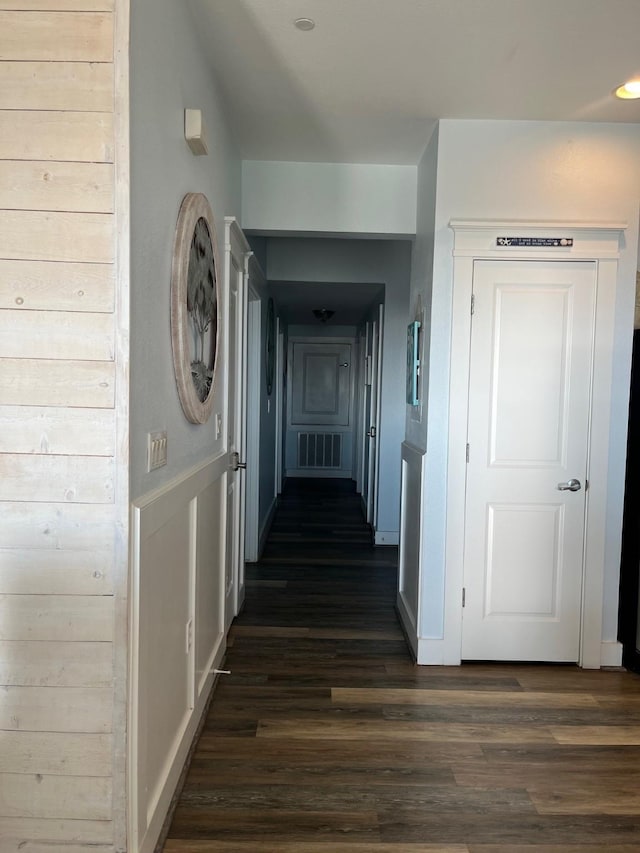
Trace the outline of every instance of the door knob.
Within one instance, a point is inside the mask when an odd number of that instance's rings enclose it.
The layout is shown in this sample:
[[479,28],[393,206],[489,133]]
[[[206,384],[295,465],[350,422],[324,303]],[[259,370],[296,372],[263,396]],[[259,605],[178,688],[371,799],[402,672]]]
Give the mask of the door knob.
[[582,488],[581,483],[578,479],[573,478],[565,482],[558,483],[557,489],[563,491],[568,490],[574,492],[578,491]]
[[246,463],[240,462],[240,457],[238,452],[235,451],[230,454],[230,468],[234,471],[241,469],[246,469]]

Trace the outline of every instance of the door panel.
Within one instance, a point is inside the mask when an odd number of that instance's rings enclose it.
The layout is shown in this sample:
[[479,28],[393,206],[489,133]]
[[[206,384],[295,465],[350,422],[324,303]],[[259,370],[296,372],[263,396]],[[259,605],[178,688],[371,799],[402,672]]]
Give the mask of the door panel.
[[292,408],[292,425],[309,425],[348,426],[350,409],[350,386],[351,344],[302,343],[293,343]]
[[362,422],[362,435],[363,439],[362,450],[362,486],[361,491],[363,510],[366,518],[368,512],[370,481],[370,468],[369,459],[371,448],[369,434],[369,427],[371,423],[372,376],[372,323],[367,322],[364,344],[365,349],[364,362],[364,380]]
[[561,555],[558,549],[563,518],[563,507],[514,504],[503,506],[494,504],[488,506],[487,533],[487,568],[485,602],[486,619],[517,619],[524,615],[532,619],[558,617],[558,584]]
[[[474,264],[474,313],[472,327],[469,402],[467,488],[464,572],[463,659],[577,661],[579,656],[585,502],[596,267],[592,263],[481,261]],[[578,492],[557,488],[574,477],[582,483]]]
[[333,477],[351,477],[353,472],[354,372],[351,364],[356,338],[290,338],[288,349],[288,374],[291,378],[287,403],[287,426],[285,452],[286,476]]
[[225,629],[229,629],[232,621],[239,611],[244,599],[245,492],[245,471],[241,468],[235,468],[232,460],[246,462],[246,354],[247,285],[244,270],[244,248],[234,239],[228,241],[227,264],[228,348],[227,379],[228,383],[227,410],[227,443],[229,463],[227,482],[226,523],[227,544],[225,590]]
[[380,304],[378,320],[371,322],[371,380],[370,393],[368,398],[369,408],[365,440],[368,444],[367,461],[368,469],[366,481],[365,510],[366,519],[375,531],[377,516],[377,483],[379,464],[379,430],[381,410],[382,349],[383,307]]

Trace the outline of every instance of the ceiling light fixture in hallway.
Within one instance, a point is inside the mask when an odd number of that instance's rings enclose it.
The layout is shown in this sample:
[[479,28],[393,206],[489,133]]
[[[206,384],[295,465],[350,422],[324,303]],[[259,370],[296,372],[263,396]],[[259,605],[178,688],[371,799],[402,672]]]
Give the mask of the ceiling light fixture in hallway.
[[311,310],[315,317],[323,323],[326,323],[335,313],[335,311],[330,309],[324,308],[319,308]]

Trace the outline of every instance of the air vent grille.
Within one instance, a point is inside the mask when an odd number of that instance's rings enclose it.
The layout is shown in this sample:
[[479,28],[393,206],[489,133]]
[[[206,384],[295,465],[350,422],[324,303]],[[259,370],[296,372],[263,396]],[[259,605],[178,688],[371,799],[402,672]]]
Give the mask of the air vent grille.
[[342,462],[342,433],[308,433],[298,433],[298,468],[326,469],[340,469]]

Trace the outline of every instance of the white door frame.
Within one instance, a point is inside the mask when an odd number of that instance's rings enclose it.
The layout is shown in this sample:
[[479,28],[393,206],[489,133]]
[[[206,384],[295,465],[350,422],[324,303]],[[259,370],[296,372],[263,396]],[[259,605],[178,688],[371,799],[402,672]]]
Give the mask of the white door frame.
[[275,463],[274,496],[276,500],[282,491],[283,471],[283,447],[284,433],[283,429],[284,413],[284,335],[279,315],[276,319],[276,353],[274,385],[275,389],[274,397],[275,413]]
[[[612,364],[617,276],[620,241],[627,224],[620,222],[550,222],[511,220],[451,220],[450,226],[454,232],[453,294],[449,408],[444,631],[440,658],[444,664],[459,664],[461,659],[463,573],[466,483],[466,440],[469,395],[459,390],[468,389],[471,324],[471,303],[474,261],[482,259],[595,261],[597,279],[594,364],[592,380],[592,406],[589,443],[588,481],[580,649],[580,666],[599,669],[602,659],[602,617]],[[571,238],[572,245],[525,247],[498,244],[498,239],[513,236],[527,238]]]
[[355,355],[353,359],[355,370],[355,404],[354,427],[354,443],[353,478],[356,483],[356,493],[361,495],[363,486],[363,468],[364,420],[364,408],[366,365],[366,333],[364,328],[360,328],[356,337]]
[[362,508],[366,518],[368,502],[369,476],[368,451],[370,453],[369,439],[367,435],[371,414],[372,357],[371,353],[372,327],[371,321],[366,321],[362,342],[363,348],[363,368],[361,380],[362,396],[361,395],[360,451],[361,482],[360,491]]
[[[234,444],[242,462],[246,461],[247,311],[247,278],[245,260],[251,249],[235,217],[225,217],[225,304],[227,311],[230,305],[233,275],[237,292],[234,347],[236,356],[235,364],[231,364],[230,347],[230,318],[228,313],[224,320],[227,332],[225,339],[226,381],[224,423],[225,445],[229,460],[227,479],[227,489],[234,476],[236,490],[231,506],[232,517],[227,519],[227,528],[231,539],[226,544],[226,559],[232,559],[232,574],[230,586],[225,591],[225,629],[228,630],[234,617],[239,613],[244,601],[245,506],[246,486],[245,475],[242,469],[235,472],[231,469],[231,448],[229,442],[231,424],[234,423],[233,434]],[[235,411],[230,411],[230,383],[235,383],[234,400]]]
[[384,304],[380,303],[378,311],[378,331],[376,355],[377,360],[376,371],[376,387],[375,391],[376,401],[375,419],[376,435],[374,450],[374,466],[373,481],[374,497],[372,517],[372,525],[375,537],[378,525],[379,491],[380,451],[380,434],[382,407],[382,379],[383,357],[384,323]]

